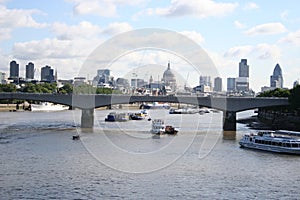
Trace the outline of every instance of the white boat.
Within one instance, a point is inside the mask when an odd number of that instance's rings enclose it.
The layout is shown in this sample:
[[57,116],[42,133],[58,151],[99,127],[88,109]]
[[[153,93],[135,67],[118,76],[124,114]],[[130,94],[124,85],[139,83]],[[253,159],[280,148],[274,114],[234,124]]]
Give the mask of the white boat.
[[30,107],[31,111],[59,111],[68,110],[69,108],[69,106],[62,105],[58,104],[54,104],[49,102],[42,102],[39,104],[31,104]]
[[199,112],[199,110],[197,109],[191,108],[187,108],[173,109],[173,108],[169,110],[169,114],[194,114]]
[[170,109],[170,105],[166,103],[162,103],[154,102],[155,103],[143,104],[141,107],[141,108],[146,109]]
[[165,131],[165,127],[164,120],[159,119],[156,119],[152,120],[152,126],[151,133],[156,134],[163,134]]
[[124,122],[129,120],[129,114],[127,113],[120,113],[112,112],[110,113],[109,113],[105,119],[106,122]]
[[240,140],[239,144],[243,147],[254,149],[269,151],[273,152],[282,153],[296,154],[300,155],[300,138],[298,137],[293,137],[281,135],[277,135],[276,132],[272,131],[261,131],[255,134],[250,134],[244,135],[242,139]]
[[160,134],[158,135],[165,134],[175,135],[178,133],[178,129],[177,131],[173,126],[168,125],[166,126],[164,122],[164,120],[160,119],[154,119],[152,122],[152,127],[151,132],[154,134]]

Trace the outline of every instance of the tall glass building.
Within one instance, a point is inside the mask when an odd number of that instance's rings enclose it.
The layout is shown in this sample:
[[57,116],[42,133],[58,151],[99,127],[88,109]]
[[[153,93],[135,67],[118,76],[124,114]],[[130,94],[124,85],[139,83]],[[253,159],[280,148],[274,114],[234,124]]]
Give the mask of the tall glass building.
[[19,64],[15,61],[14,60],[10,62],[10,78],[14,79],[15,78],[19,78]]
[[29,62],[26,66],[26,77],[25,75],[26,79],[34,79],[34,64],[31,62]]
[[279,88],[283,88],[283,82],[282,71],[280,65],[277,63],[274,69],[273,73],[274,74],[270,76],[270,86],[272,87]]

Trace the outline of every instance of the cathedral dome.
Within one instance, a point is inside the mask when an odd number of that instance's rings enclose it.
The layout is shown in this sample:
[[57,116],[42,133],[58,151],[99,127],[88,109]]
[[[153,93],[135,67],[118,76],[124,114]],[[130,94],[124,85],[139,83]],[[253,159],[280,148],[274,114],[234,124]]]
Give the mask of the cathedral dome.
[[172,90],[172,91],[176,91],[176,79],[174,74],[170,68],[170,63],[168,63],[168,67],[163,74],[163,78],[162,81],[164,82],[165,86],[169,86]]
[[170,63],[168,63],[168,67],[166,71],[165,69],[165,72],[163,74],[163,78],[164,80],[169,79],[167,80],[171,79],[174,79],[175,77],[175,76],[170,68]]

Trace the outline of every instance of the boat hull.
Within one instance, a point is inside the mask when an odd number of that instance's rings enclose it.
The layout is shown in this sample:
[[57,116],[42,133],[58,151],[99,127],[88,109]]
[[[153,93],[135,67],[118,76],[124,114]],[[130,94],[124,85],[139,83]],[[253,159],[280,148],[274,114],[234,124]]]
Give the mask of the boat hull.
[[267,151],[279,153],[291,154],[295,154],[300,155],[300,139],[297,137],[292,137],[281,135],[277,135],[276,132],[272,131],[261,131],[256,134],[244,135],[242,139],[239,142],[240,146],[252,149]]
[[300,149],[298,148],[290,148],[280,147],[268,146],[259,144],[247,143],[239,142],[240,146],[243,147],[251,149],[266,151],[278,153],[291,154],[293,154],[300,155]]
[[31,104],[31,108],[30,106],[31,111],[36,112],[43,112],[60,111],[67,110],[70,108],[67,106],[56,104],[49,103],[45,103],[43,104]]

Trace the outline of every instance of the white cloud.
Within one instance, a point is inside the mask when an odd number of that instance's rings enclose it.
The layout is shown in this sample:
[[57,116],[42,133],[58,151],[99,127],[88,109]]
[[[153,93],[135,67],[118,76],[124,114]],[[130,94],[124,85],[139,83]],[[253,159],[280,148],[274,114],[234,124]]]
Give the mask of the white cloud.
[[187,1],[183,0],[172,0],[170,6],[162,8],[152,8],[145,10],[146,14],[150,15],[155,14],[162,16],[170,17],[189,16],[195,16],[200,18],[204,18],[212,16],[223,16],[230,13],[234,11],[234,9],[239,5],[236,3],[219,3],[212,0],[200,0],[202,1],[195,0],[191,0]]
[[4,4],[9,0],[0,0],[0,4]]
[[7,28],[0,28],[0,41],[10,39],[11,37],[11,29]]
[[77,75],[84,61],[92,51],[96,48],[96,44],[100,44],[102,42],[99,40],[92,40],[94,39],[86,40],[82,39],[66,40],[51,39],[47,38],[47,39],[25,42],[15,43],[12,50],[11,54],[13,55],[13,58],[22,62],[26,63],[30,61],[34,63],[37,68],[47,65],[51,66],[58,69],[61,74],[59,74],[60,78],[71,78]]
[[144,1],[144,0],[129,1],[125,0],[65,0],[69,2],[75,3],[75,5],[73,9],[74,14],[79,15],[85,15],[89,14],[102,16],[107,17],[112,17],[117,16],[117,12],[118,6],[123,5],[129,5],[134,6],[132,5],[137,5]]
[[204,42],[205,40],[203,36],[199,33],[195,31],[181,31],[183,32],[179,32],[182,34],[193,40],[195,42],[199,44],[205,43]]
[[0,4],[0,26],[3,27],[9,28],[22,27],[41,28],[45,27],[48,24],[40,23],[38,22],[33,19],[32,15],[35,14],[41,14],[41,12],[37,10],[31,9],[32,10],[18,9],[8,9],[4,6],[1,6]]
[[295,32],[292,32],[290,33],[285,37],[279,40],[279,43],[293,44],[297,46],[300,46],[300,29]]
[[101,32],[103,33],[111,35],[115,35],[120,33],[129,31],[133,29],[131,25],[125,22],[117,22],[109,24],[107,28],[106,28]]
[[249,10],[258,9],[259,7],[256,3],[252,2],[248,2],[244,7],[245,10]]
[[[48,25],[44,23],[40,23],[34,20],[35,19],[31,16],[34,14],[42,14],[40,11],[32,9],[33,10],[17,9],[9,9],[2,5],[0,5],[0,41],[6,40],[11,38],[11,34],[15,28],[21,28],[25,27],[30,28],[43,28],[47,26]],[[0,4],[6,2],[4,1],[0,1]]]
[[61,23],[54,23],[52,27],[53,32],[56,34],[58,39],[65,40],[82,39],[88,39],[97,37],[101,31],[102,31],[100,27],[89,22],[85,21],[84,21],[82,22],[81,22],[77,25],[69,25]]
[[226,57],[243,57],[250,54],[253,50],[253,46],[249,45],[245,45],[247,46],[238,46],[230,48],[224,55]]
[[283,24],[279,23],[266,23],[268,24],[264,24],[258,25],[254,27],[249,29],[250,30],[245,31],[245,34],[251,36],[261,35],[265,35],[278,34],[286,32],[287,30]]
[[279,47],[275,46],[277,45],[263,44],[259,44],[255,46],[248,45],[244,46],[238,46],[230,48],[224,55],[226,57],[234,57],[238,58],[245,57],[250,57],[248,56],[254,57],[257,59],[263,60],[266,59],[276,59],[280,58],[281,54]]
[[235,27],[239,29],[243,29],[246,28],[246,25],[237,20],[234,22]]

